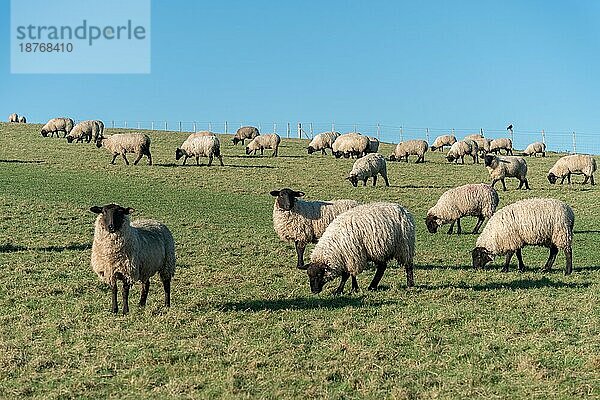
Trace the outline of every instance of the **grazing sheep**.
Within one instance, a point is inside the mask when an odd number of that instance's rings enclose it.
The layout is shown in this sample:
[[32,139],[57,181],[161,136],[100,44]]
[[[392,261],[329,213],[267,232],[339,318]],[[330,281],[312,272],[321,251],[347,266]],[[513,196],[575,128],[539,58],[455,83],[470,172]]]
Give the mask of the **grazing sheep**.
[[93,141],[96,142],[98,138],[98,137],[102,137],[104,133],[105,126],[102,120],[95,120],[94,121],[97,125],[97,135],[93,137]]
[[308,154],[311,154],[317,151],[321,150],[322,154],[326,156],[326,150],[327,148],[331,149],[334,142],[341,135],[337,132],[323,132],[318,134],[312,139],[307,148]]
[[88,143],[94,138],[98,138],[100,134],[100,127],[97,121],[93,120],[85,120],[87,121],[82,121],[75,125],[71,131],[66,135],[67,142],[70,143],[74,141],[79,142],[83,142],[85,139]]
[[415,226],[413,218],[408,210],[396,203],[379,202],[356,206],[335,218],[327,228],[311,254],[310,263],[303,267],[308,273],[312,293],[320,293],[324,284],[341,275],[341,283],[333,294],[342,294],[347,279],[352,275],[352,292],[360,290],[355,277],[367,268],[368,262],[373,262],[377,269],[368,290],[376,290],[390,259],[394,259],[405,268],[408,288],[414,286],[413,269],[413,261],[415,249]]
[[373,177],[373,186],[376,186],[377,175],[380,173],[385,181],[386,186],[389,186],[385,157],[378,153],[369,154],[355,161],[352,169],[346,179],[350,181],[354,187],[357,187],[358,181],[363,180],[363,186],[365,186],[369,177]]
[[9,115],[8,120],[9,123],[18,123],[19,121],[19,119],[18,114],[14,113]]
[[479,153],[480,155],[484,155],[490,152],[490,145],[492,140],[484,137],[483,135],[479,134],[471,134],[466,136],[465,136],[464,140],[471,140],[477,143],[479,149]]
[[491,184],[493,188],[497,181],[501,181],[504,191],[507,191],[504,179],[507,177],[516,177],[520,182],[518,189],[520,189],[524,186],[528,191],[530,188],[526,177],[527,173],[527,165],[524,158],[517,156],[498,156],[490,154],[485,156],[484,163],[490,175],[492,182]]
[[70,118],[53,118],[44,125],[41,130],[41,134],[43,137],[47,137],[49,133],[51,138],[55,132],[58,138],[58,132],[64,132],[63,138],[73,129],[74,125],[74,121]]
[[91,259],[91,267],[101,280],[112,287],[112,313],[118,313],[117,296],[117,280],[121,280],[123,285],[123,314],[127,314],[129,310],[128,298],[131,285],[136,282],[141,282],[141,295],[139,307],[145,306],[149,290],[151,277],[158,272],[163,285],[165,297],[164,303],[166,307],[170,307],[170,284],[175,271],[175,246],[173,237],[167,226],[155,220],[138,220],[130,222],[129,216],[134,210],[130,208],[125,208],[115,204],[91,207],[90,210],[98,215],[96,219]]
[[450,146],[456,142],[456,137],[453,135],[443,135],[436,137],[436,138],[433,143],[430,147],[431,151],[434,151],[439,149],[439,151],[443,151],[444,146]]
[[546,147],[545,143],[541,142],[535,142],[530,144],[529,144],[523,152],[524,157],[525,156],[532,156],[532,155],[536,158],[537,154],[541,154],[543,158],[545,155]]
[[513,154],[512,145],[512,140],[509,138],[499,138],[497,139],[493,139],[490,144],[489,147],[489,152],[493,152],[493,153],[497,154],[501,151],[499,150],[504,150],[506,151],[506,155],[511,155]]
[[279,135],[272,133],[274,134],[260,135],[255,137],[246,147],[246,154],[248,155],[252,152],[254,152],[254,156],[259,149],[262,156],[265,149],[273,149],[272,156],[278,156],[278,149],[281,139]]
[[182,166],[183,164],[184,166],[188,158],[192,157],[196,157],[196,164],[199,165],[199,156],[208,157],[209,161],[207,166],[211,166],[214,155],[218,158],[221,166],[224,166],[221,153],[220,152],[220,141],[215,135],[206,135],[198,136],[198,133],[193,133],[183,143],[180,148],[176,148],[176,160],[178,160],[185,155]]
[[414,163],[423,163],[424,161],[425,154],[428,148],[428,143],[424,140],[407,140],[409,141],[400,142],[396,147],[394,151],[389,158],[390,161],[400,161],[404,158],[408,164],[409,159],[409,155],[417,155],[417,159]]
[[376,137],[368,137],[369,141],[369,145],[366,151],[368,153],[377,153],[379,148],[380,142]]
[[21,123],[26,123],[27,121],[25,116],[21,116],[18,118],[18,122]]
[[453,162],[458,163],[459,158],[464,165],[464,155],[470,155],[473,159],[473,164],[479,163],[478,152],[479,148],[476,142],[467,138],[466,140],[458,141],[453,144],[449,150],[447,154],[446,158],[449,162]]
[[574,213],[569,205],[561,201],[550,198],[529,198],[508,205],[497,211],[490,219],[477,240],[476,246],[472,251],[473,268],[482,268],[496,256],[506,254],[506,259],[503,271],[507,272],[512,255],[516,252],[519,265],[519,271],[524,271],[525,267],[522,258],[521,249],[527,245],[550,247],[550,255],[543,269],[549,272],[554,262],[559,249],[565,253],[566,259],[565,275],[572,273],[572,246],[574,219]]
[[335,157],[338,158],[342,157],[347,158],[355,156],[359,158],[366,154],[370,146],[370,141],[368,137],[356,132],[351,132],[339,136],[332,145],[332,152]]
[[596,171],[596,161],[591,155],[577,154],[575,155],[568,155],[560,158],[549,171],[547,178],[551,184],[555,184],[558,178],[561,178],[561,183],[562,185],[566,177],[568,182],[571,185],[571,174],[583,174],[585,177],[583,183],[584,185],[590,180],[592,185],[595,185],[593,173]]
[[126,157],[126,153],[134,153],[138,155],[134,163],[135,166],[145,154],[148,159],[148,165],[152,165],[152,159],[150,151],[151,140],[147,135],[140,133],[130,133],[126,134],[117,134],[106,137],[99,137],[95,144],[99,148],[103,146],[114,155],[111,164],[114,164],[116,157],[120,154],[128,166],[129,163]]
[[236,145],[240,141],[244,146],[244,140],[249,139],[251,140],[255,138],[260,135],[258,128],[250,126],[245,126],[239,128],[236,133],[232,139],[233,144]]
[[285,187],[284,189],[271,191],[270,194],[276,198],[273,210],[273,221],[274,229],[281,240],[288,242],[294,242],[298,258],[297,267],[302,268],[304,264],[303,257],[306,245],[310,243],[316,243],[332,220],[342,213],[360,204],[353,200],[307,201],[299,199],[305,194]]
[[478,221],[473,231],[474,235],[478,232],[486,217],[489,218],[493,215],[499,202],[499,198],[495,189],[491,186],[487,184],[467,184],[449,190],[443,193],[435,205],[429,209],[426,219],[426,225],[430,233],[436,233],[438,228],[445,223],[451,223],[448,234],[452,234],[455,221],[457,224],[457,233],[461,234],[460,218],[467,216],[478,216]]

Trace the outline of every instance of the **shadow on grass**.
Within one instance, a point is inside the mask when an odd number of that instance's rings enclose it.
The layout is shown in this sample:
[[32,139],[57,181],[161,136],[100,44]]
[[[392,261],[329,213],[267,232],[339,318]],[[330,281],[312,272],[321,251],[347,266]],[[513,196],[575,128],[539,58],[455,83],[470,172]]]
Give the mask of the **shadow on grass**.
[[316,297],[306,297],[291,299],[265,300],[257,299],[247,300],[236,302],[229,302],[217,305],[217,309],[224,311],[250,311],[254,312],[268,310],[272,311],[285,310],[302,310],[323,308],[326,309],[334,309],[348,307],[357,307],[365,305],[376,307],[384,304],[384,302],[364,302],[364,296],[356,297],[342,295],[342,296],[326,298]]
[[586,288],[590,286],[590,283],[576,283],[553,281],[546,277],[542,277],[538,279],[519,279],[508,282],[497,282],[482,284],[468,285],[463,282],[455,284],[431,285],[416,285],[422,289],[432,290],[441,289],[465,289],[479,291],[484,291],[504,289],[519,290],[550,288],[560,289],[561,288]]
[[596,234],[600,233],[600,230],[574,230],[573,233],[576,234]]
[[8,163],[27,164],[40,164],[45,162],[42,160],[24,160],[10,159],[8,160],[0,159],[0,163]]
[[391,185],[391,187],[403,188],[422,189],[441,189],[454,188],[454,186],[450,185],[415,185],[410,184],[406,185]]
[[9,243],[7,244],[0,245],[0,253],[7,253],[23,251],[33,251],[52,252],[75,251],[80,251],[87,250],[92,248],[92,243],[73,243],[66,246],[56,246],[34,247],[27,247],[19,245],[14,245]]
[[276,167],[268,165],[227,165],[226,163],[225,167],[242,168],[265,168],[272,169],[276,168]]

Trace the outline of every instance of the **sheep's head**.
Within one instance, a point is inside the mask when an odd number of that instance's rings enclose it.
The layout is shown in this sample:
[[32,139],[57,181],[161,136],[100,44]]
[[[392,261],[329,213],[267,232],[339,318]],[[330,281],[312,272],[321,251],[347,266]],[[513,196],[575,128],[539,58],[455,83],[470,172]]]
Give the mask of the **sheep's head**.
[[329,282],[335,278],[335,274],[334,274],[332,269],[325,264],[321,263],[312,263],[305,265],[302,269],[306,270],[309,277],[310,286],[312,294],[317,294],[321,292],[325,283]]
[[482,269],[485,265],[493,260],[493,258],[490,252],[486,248],[482,247],[477,247],[472,250],[472,256],[473,268],[478,269]]
[[357,187],[358,183],[358,176],[354,174],[351,174],[345,179],[349,180],[354,187]]
[[340,158],[342,155],[343,154],[339,151],[335,151],[334,153],[333,151],[333,155],[336,157],[334,158]]
[[548,181],[552,184],[555,184],[558,178],[554,173],[550,172],[547,177]]
[[307,148],[308,154],[313,154],[311,153],[315,152],[315,150],[312,146],[308,146]]
[[343,157],[347,159],[348,157],[349,159],[352,153],[348,152],[344,152],[346,153],[343,153]]
[[448,162],[452,162],[456,160],[458,158],[453,155],[455,154],[448,154],[446,157],[446,158]]
[[68,143],[72,143],[74,139],[74,137],[72,136],[66,136],[66,139]]
[[495,164],[497,164],[497,160],[498,160],[497,156],[490,154],[486,154],[484,158],[484,163],[485,167],[488,167],[495,168]]
[[236,137],[235,136],[232,140],[233,145],[238,145],[236,144],[242,140]]
[[90,208],[90,211],[97,214],[101,214],[102,218],[102,222],[104,226],[110,233],[114,233],[120,230],[126,220],[128,215],[132,213],[135,210],[131,208],[125,208],[117,204],[109,204],[102,206],[94,206]]
[[48,135],[48,131],[44,129],[41,130],[41,134],[43,137],[47,137]]
[[431,150],[432,152],[437,150],[437,147],[435,146],[431,146],[430,148],[430,152]]
[[388,160],[391,161],[396,161],[396,156],[393,152],[389,157]]
[[287,188],[283,188],[285,189],[271,191],[270,194],[277,198],[276,203],[278,208],[286,211],[290,211],[294,206],[296,198],[304,196],[304,193]]
[[442,224],[442,220],[435,216],[430,214],[428,214],[425,220],[425,223],[429,232],[432,233],[436,233],[438,228]]
[[182,149],[178,148],[176,149],[176,153],[175,157],[177,161],[178,160],[185,155]]

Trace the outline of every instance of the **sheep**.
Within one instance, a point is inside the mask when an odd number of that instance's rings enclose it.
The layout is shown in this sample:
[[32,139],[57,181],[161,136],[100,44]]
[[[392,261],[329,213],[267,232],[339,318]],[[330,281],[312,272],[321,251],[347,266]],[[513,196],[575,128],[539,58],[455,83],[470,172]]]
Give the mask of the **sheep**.
[[63,138],[70,133],[74,126],[74,121],[70,118],[53,118],[44,125],[41,130],[41,134],[43,137],[47,137],[49,133],[51,138],[55,132],[58,138],[58,132],[64,132]]
[[525,148],[525,149],[522,154],[524,156],[532,156],[537,157],[537,154],[541,154],[544,158],[545,156],[546,147],[545,143],[541,142],[535,142],[530,144]]
[[359,158],[366,154],[370,146],[370,141],[368,137],[356,132],[351,132],[339,136],[334,142],[332,146],[332,152],[335,157],[338,158],[342,157],[347,158],[355,156]]
[[97,136],[96,134],[93,138],[94,142],[96,142],[98,138],[99,137],[103,136],[105,127],[103,121],[99,120],[94,120],[97,126]]
[[480,155],[484,155],[490,152],[490,145],[492,140],[484,137],[483,135],[479,134],[471,134],[466,136],[465,136],[464,140],[471,140],[477,143],[479,150]]
[[458,141],[453,144],[450,148],[447,154],[446,158],[449,162],[453,162],[458,163],[459,158],[461,161],[464,165],[464,155],[470,155],[473,159],[473,164],[479,163],[478,152],[479,148],[476,142],[470,139],[465,139],[467,140]]
[[83,142],[84,139],[89,143],[93,137],[97,139],[100,134],[100,128],[98,122],[93,120],[85,120],[87,121],[82,121],[76,124],[70,132],[66,136],[67,142],[70,143],[74,140],[77,142]]
[[259,149],[262,156],[265,149],[273,149],[272,157],[278,156],[278,149],[281,139],[279,135],[272,133],[274,134],[260,135],[251,140],[246,147],[246,154],[248,155],[252,152],[254,152],[254,156]]
[[327,154],[325,150],[328,148],[331,149],[334,142],[341,135],[337,132],[323,132],[318,134],[312,139],[307,148],[308,155],[320,150],[324,156]]
[[439,151],[443,151],[444,146],[450,146],[456,142],[456,138],[454,135],[448,134],[450,135],[443,135],[436,137],[436,138],[433,143],[430,147],[431,151],[435,151],[439,149]]
[[573,237],[574,215],[573,211],[569,205],[561,201],[550,198],[529,198],[508,205],[499,210],[492,216],[476,241],[476,246],[472,251],[473,268],[482,268],[496,256],[506,254],[506,259],[502,271],[507,272],[512,255],[516,253],[519,265],[519,271],[525,271],[525,266],[522,259],[521,249],[527,245],[533,245],[549,247],[551,253],[542,271],[550,271],[560,248],[565,253],[566,259],[565,276],[572,273],[572,241]]
[[525,189],[530,190],[530,188],[526,177],[527,173],[527,164],[524,158],[517,156],[498,156],[489,154],[484,157],[484,164],[488,171],[492,182],[492,188],[499,181],[501,181],[504,191],[507,191],[504,179],[507,177],[516,177],[520,182],[518,188],[519,190],[525,185]]
[[8,120],[9,123],[18,123],[19,121],[19,119],[18,114],[14,113],[13,113],[9,115]]
[[390,161],[400,161],[404,158],[408,164],[409,155],[417,155],[417,159],[414,163],[423,163],[425,155],[428,149],[428,143],[424,140],[407,140],[409,141],[400,142],[396,147],[394,151],[389,158]]
[[511,155],[513,154],[512,145],[512,140],[509,138],[499,138],[497,139],[493,139],[490,144],[489,147],[489,152],[493,152],[493,153],[497,154],[501,151],[499,150],[504,150],[506,151],[506,155]]
[[379,148],[380,141],[375,137],[368,137],[369,141],[369,145],[366,151],[366,153],[377,153]]
[[357,206],[335,218],[327,228],[311,254],[310,263],[304,266],[308,274],[312,293],[316,294],[322,291],[324,284],[341,275],[341,281],[334,294],[342,294],[347,279],[352,275],[352,292],[359,290],[356,276],[366,268],[369,261],[376,265],[376,273],[368,288],[370,290],[376,290],[390,259],[394,259],[406,269],[407,288],[414,286],[413,263],[415,248],[415,225],[411,213],[399,204],[386,202],[378,202]]
[[117,280],[121,280],[123,285],[123,314],[127,314],[129,310],[128,300],[130,287],[136,282],[141,282],[141,295],[139,306],[144,308],[148,295],[151,277],[158,273],[163,284],[164,292],[164,303],[166,307],[170,307],[170,284],[175,272],[176,259],[174,239],[168,227],[158,221],[149,219],[130,222],[129,215],[135,210],[115,204],[102,205],[89,208],[93,213],[98,214],[95,223],[91,260],[91,267],[101,280],[112,288],[112,313],[118,313],[117,297]]
[[20,123],[27,123],[26,117],[24,116],[19,116],[18,121]]
[[128,166],[129,163],[126,157],[126,153],[134,153],[138,155],[134,163],[135,166],[145,154],[148,159],[148,165],[152,165],[152,159],[150,151],[150,146],[151,142],[149,137],[145,134],[139,133],[130,133],[126,134],[117,134],[106,137],[99,137],[95,144],[99,148],[103,146],[114,155],[111,164],[114,164],[116,157],[120,154]]
[[178,160],[185,155],[182,166],[184,165],[189,157],[195,156],[197,165],[199,165],[199,156],[208,157],[209,161],[207,166],[211,166],[214,155],[218,158],[221,166],[224,166],[221,153],[220,152],[220,140],[214,135],[205,135],[201,131],[202,136],[198,136],[198,133],[191,134],[184,142],[181,147],[176,149],[176,160]]
[[233,144],[235,145],[239,142],[241,142],[243,146],[244,144],[244,140],[247,139],[251,139],[251,140],[260,135],[258,128],[250,126],[243,126],[245,127],[240,127],[236,132],[236,133],[232,139]]
[[558,178],[561,178],[561,183],[562,185],[566,177],[568,182],[571,185],[571,174],[582,174],[585,176],[583,184],[586,184],[589,180],[593,186],[595,183],[593,174],[597,168],[595,159],[590,155],[576,154],[574,155],[568,155],[560,158],[549,171],[547,178],[551,184],[555,184]]
[[306,245],[310,243],[316,243],[332,220],[342,213],[360,204],[353,200],[309,201],[299,199],[305,193],[286,188],[279,190],[274,190],[269,193],[276,198],[273,209],[273,228],[282,241],[294,242],[297,254],[297,268],[302,268],[304,264],[303,257]]
[[478,232],[486,217],[489,218],[493,215],[499,202],[499,198],[495,189],[491,186],[487,184],[467,184],[449,190],[443,193],[435,205],[429,209],[425,222],[430,233],[436,233],[438,228],[443,224],[450,223],[448,234],[452,234],[455,221],[457,224],[457,233],[461,235],[461,228],[460,219],[465,216],[478,216],[478,221],[473,231],[473,235]]
[[387,187],[389,187],[385,157],[378,153],[371,153],[355,161],[352,169],[346,179],[350,181],[354,187],[357,187],[358,181],[363,180],[363,186],[365,186],[369,177],[373,177],[373,186],[376,186],[377,175],[381,173]]

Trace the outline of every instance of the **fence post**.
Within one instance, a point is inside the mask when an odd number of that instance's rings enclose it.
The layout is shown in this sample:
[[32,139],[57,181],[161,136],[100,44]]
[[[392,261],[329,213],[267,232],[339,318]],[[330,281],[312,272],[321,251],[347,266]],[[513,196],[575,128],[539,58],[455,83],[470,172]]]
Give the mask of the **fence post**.
[[574,130],[572,134],[573,142],[573,152],[575,155],[576,151],[576,133]]
[[290,138],[291,128],[291,126],[289,122],[287,124],[287,138]]
[[483,136],[484,136],[484,132],[483,128],[480,128],[480,135]]
[[542,143],[546,144],[545,143],[545,131],[542,129],[541,133],[542,137]]
[[357,124],[354,124],[354,130],[353,130],[356,134],[357,130]]
[[455,131],[453,127],[451,130],[451,133],[454,137],[455,135]]
[[332,122],[331,127],[332,127],[331,130],[333,132],[335,132],[335,126],[334,122]]
[[210,121],[208,124],[208,131],[211,132],[212,132],[212,124]]
[[314,137],[313,129],[313,125],[312,121],[309,125],[310,129],[310,136],[311,138]]
[[225,134],[229,133],[228,132],[228,123],[229,122],[225,121]]
[[125,119],[124,123],[124,127],[127,128],[127,122]]
[[297,127],[298,134],[298,138],[302,138],[302,127],[300,122],[298,122]]
[[426,128],[426,139],[427,143],[430,143],[429,130],[429,128]]
[[165,121],[165,131],[169,130],[168,129],[168,123],[169,122]]
[[277,125],[274,121],[273,126],[273,133],[277,133]]
[[403,126],[401,126],[400,129],[400,142],[403,142]]
[[380,125],[381,124],[377,123],[377,139],[380,140]]
[[137,128],[139,131],[141,124],[140,126],[141,122],[138,121],[137,124]]
[[196,123],[194,120],[193,125],[193,131],[196,132],[197,130],[196,131],[197,125],[196,127]]
[[115,126],[115,121],[113,120],[111,120],[111,126],[114,130]]
[[151,130],[154,130],[154,121],[151,121]]

